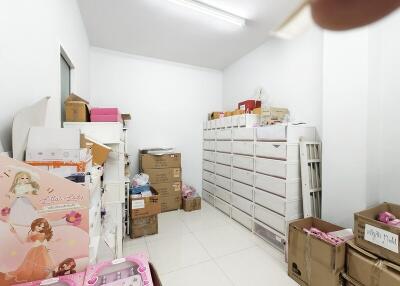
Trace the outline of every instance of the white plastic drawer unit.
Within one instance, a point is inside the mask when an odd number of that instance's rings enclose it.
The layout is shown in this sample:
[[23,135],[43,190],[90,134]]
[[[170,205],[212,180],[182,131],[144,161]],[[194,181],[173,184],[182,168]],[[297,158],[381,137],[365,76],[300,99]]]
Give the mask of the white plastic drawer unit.
[[240,155],[234,154],[232,157],[232,165],[235,167],[253,171],[254,169],[254,157],[250,156]]
[[232,202],[231,201],[231,195],[230,191],[229,191],[217,186],[215,196],[223,200],[228,203]]
[[231,188],[231,180],[225,177],[224,177],[217,175],[216,176],[216,180],[215,184],[220,187],[225,188],[223,189],[230,190]]
[[203,138],[206,140],[215,140],[216,138],[216,131],[214,130],[204,130],[203,133]]
[[204,150],[215,151],[216,145],[215,141],[203,141],[203,148]]
[[233,140],[244,140],[253,141],[255,137],[255,128],[236,128],[232,130],[232,136]]
[[294,200],[290,201],[286,199],[259,189],[254,190],[255,203],[256,203],[262,206],[280,214],[286,217],[287,220],[293,220],[298,218],[302,216],[302,200]]
[[232,168],[232,178],[237,181],[244,183],[248,185],[253,185],[254,179],[254,173],[251,171],[249,171],[241,169],[236,168]]
[[215,186],[214,184],[207,181],[203,180],[203,190],[204,190],[214,195],[215,193]]
[[258,189],[264,190],[277,195],[291,200],[294,199],[301,199],[301,180],[294,180],[290,181],[266,175],[260,174],[255,174],[255,187],[260,188]]
[[283,234],[287,233],[286,232],[286,222],[284,217],[278,214],[263,207],[256,205],[254,207],[254,217],[258,220],[270,227]]
[[254,142],[248,142],[234,141],[232,144],[232,152],[236,154],[249,155],[253,156],[254,150]]
[[215,207],[220,210],[227,215],[230,216],[231,208],[231,206],[222,200],[218,198],[215,198]]
[[232,194],[231,198],[231,202],[233,206],[234,206],[240,210],[250,215],[252,215],[253,209],[253,203],[250,201],[237,195],[233,194]]
[[232,151],[232,142],[230,141],[217,141],[216,144],[216,150],[220,152],[231,153]]
[[203,189],[202,196],[203,200],[204,200],[211,204],[212,205],[214,205],[215,199],[215,197],[211,194],[208,192],[204,190]]
[[280,159],[290,161],[300,161],[299,154],[299,144],[291,144],[276,142],[256,142],[255,148],[255,152],[256,156],[269,158]]
[[236,181],[232,181],[232,192],[241,196],[251,201],[253,200],[253,187]]
[[209,161],[203,160],[203,169],[210,172],[214,173],[215,171],[215,163]]
[[227,178],[231,178],[231,167],[229,166],[218,164],[216,164],[215,170],[216,174],[223,176]]
[[125,184],[120,182],[106,182],[104,186],[103,202],[108,203],[121,203],[125,201]]
[[219,129],[221,130],[217,130],[216,135],[216,139],[219,140],[231,140],[232,134],[232,130],[230,129]]
[[224,120],[223,118],[225,128],[231,128],[232,126],[232,116],[227,116],[229,117],[224,117]]
[[215,152],[213,151],[205,151],[207,150],[203,151],[203,159],[211,162],[215,162]]
[[212,173],[207,171],[203,170],[203,180],[205,180],[211,183],[215,183],[215,174]]
[[216,155],[216,162],[221,164],[228,165],[230,166],[232,162],[232,155],[227,153],[221,153],[217,152]]
[[216,127],[216,120],[214,119],[215,120],[210,120],[210,128],[208,129],[215,129]]
[[232,117],[231,115],[232,121],[232,127],[238,127],[239,125],[239,121],[240,115],[233,115]]
[[259,121],[259,116],[255,114],[242,114],[244,115],[239,115],[239,123],[238,125],[242,127],[253,127],[258,125]]
[[262,223],[257,221],[258,222],[254,222],[254,233],[263,239],[267,241],[279,249],[280,251],[285,252],[285,248],[286,244],[285,236]]
[[303,137],[307,141],[316,141],[316,131],[315,127],[308,126],[278,125],[272,125],[270,126],[258,127],[256,132],[256,136],[257,140],[264,141],[286,141],[289,143],[298,143],[300,138]]
[[250,230],[252,230],[253,226],[253,222],[252,217],[237,209],[233,207],[231,210],[232,214],[231,213],[232,219],[233,219],[241,224]]
[[299,162],[290,162],[279,160],[270,159],[262,158],[256,158],[255,167],[256,172],[277,177],[289,179],[300,179],[300,166]]

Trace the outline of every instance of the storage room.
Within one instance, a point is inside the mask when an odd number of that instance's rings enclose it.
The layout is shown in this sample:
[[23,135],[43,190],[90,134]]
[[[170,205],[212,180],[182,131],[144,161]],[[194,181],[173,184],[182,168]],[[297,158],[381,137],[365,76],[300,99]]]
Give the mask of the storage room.
[[0,184],[0,286],[101,286],[233,286],[256,285],[286,286],[400,286],[400,160],[398,116],[400,104],[400,0],[114,0],[0,0]]

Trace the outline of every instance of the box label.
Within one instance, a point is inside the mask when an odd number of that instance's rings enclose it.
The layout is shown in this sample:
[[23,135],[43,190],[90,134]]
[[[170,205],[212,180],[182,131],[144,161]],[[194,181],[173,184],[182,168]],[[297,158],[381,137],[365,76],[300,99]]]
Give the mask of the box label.
[[396,253],[399,253],[399,236],[395,234],[376,227],[366,224],[365,227],[365,231],[364,238],[365,240],[382,247]]
[[145,201],[143,200],[133,200],[131,203],[131,208],[134,209],[141,209],[145,208]]

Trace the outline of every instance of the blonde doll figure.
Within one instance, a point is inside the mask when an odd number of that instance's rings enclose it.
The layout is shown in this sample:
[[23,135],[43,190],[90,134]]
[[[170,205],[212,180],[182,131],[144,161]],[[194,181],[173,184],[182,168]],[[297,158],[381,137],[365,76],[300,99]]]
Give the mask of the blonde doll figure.
[[9,216],[8,221],[12,226],[29,226],[32,221],[38,217],[37,211],[30,201],[27,197],[27,195],[37,195],[39,189],[39,185],[35,180],[34,182],[33,176],[30,172],[23,170],[16,173],[14,180],[9,192],[8,197],[15,200],[11,204],[10,208],[10,212]]

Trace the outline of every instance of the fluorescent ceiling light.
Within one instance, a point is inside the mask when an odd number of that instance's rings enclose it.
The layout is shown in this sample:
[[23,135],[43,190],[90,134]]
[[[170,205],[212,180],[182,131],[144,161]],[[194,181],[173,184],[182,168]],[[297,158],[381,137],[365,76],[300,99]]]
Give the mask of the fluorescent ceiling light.
[[193,0],[167,0],[169,1],[182,6],[196,11],[225,21],[239,26],[244,27],[246,23],[245,19],[236,15],[230,13],[226,11],[222,10],[201,2]]
[[307,31],[313,24],[311,13],[311,8],[309,4],[310,0],[306,0],[293,12],[289,15],[286,19],[272,34],[279,38],[288,39],[292,39],[297,36]]

